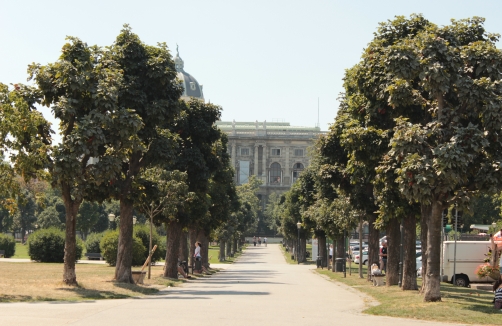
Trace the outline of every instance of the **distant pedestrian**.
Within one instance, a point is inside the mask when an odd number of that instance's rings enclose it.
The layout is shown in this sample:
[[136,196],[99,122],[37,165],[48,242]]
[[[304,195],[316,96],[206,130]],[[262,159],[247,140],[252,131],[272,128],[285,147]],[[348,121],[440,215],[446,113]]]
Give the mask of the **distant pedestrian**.
[[253,242],[254,246],[256,246],[257,240],[255,235],[253,238]]
[[261,241],[262,243],[261,238],[261,237],[258,237],[258,245],[261,246]]
[[380,268],[381,270],[386,272],[387,258],[387,241],[382,241],[382,246],[380,249]]
[[265,245],[266,247],[267,245],[267,239],[265,236],[263,240]]

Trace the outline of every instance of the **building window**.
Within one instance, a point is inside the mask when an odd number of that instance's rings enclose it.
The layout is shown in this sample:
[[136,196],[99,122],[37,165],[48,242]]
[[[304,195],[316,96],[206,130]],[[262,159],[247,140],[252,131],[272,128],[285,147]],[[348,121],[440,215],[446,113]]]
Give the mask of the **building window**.
[[280,156],[281,154],[281,150],[276,148],[275,148],[271,150],[271,155],[274,156]]
[[294,183],[299,177],[304,169],[304,165],[301,163],[295,163],[293,166],[292,178],[293,182]]
[[279,163],[272,163],[269,173],[269,183],[273,185],[280,185],[281,183],[281,179],[282,175],[281,166]]
[[249,148],[241,148],[240,151],[240,155],[243,156],[249,156],[250,150]]
[[196,87],[195,82],[190,82],[190,86],[191,90],[196,90]]
[[302,149],[295,149],[294,152],[294,156],[299,157],[303,157],[304,155],[304,150]]
[[250,172],[250,162],[248,161],[239,161],[238,183],[239,184],[243,184],[248,183],[249,176]]

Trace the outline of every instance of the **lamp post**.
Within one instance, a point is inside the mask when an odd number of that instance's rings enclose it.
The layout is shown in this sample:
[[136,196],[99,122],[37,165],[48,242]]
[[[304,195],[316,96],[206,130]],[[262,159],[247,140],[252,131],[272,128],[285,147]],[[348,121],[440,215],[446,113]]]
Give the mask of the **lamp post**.
[[114,221],[116,216],[114,215],[116,214],[111,213],[108,215],[109,223],[109,229],[112,229],[112,224]]
[[299,265],[300,261],[300,235],[301,223],[299,222],[297,222],[298,236],[298,243],[297,258],[297,262]]

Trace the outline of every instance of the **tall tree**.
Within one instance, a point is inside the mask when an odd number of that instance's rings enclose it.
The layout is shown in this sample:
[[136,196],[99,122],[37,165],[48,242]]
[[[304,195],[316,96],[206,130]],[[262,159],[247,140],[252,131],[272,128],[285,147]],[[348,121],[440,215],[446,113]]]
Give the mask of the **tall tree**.
[[60,189],[65,206],[66,218],[66,232],[63,280],[66,284],[77,285],[75,269],[76,229],[77,216],[80,205],[85,198],[92,200],[104,200],[103,193],[118,171],[126,155],[124,148],[130,148],[136,141],[135,135],[141,126],[141,119],[130,108],[118,106],[119,87],[123,81],[120,67],[110,57],[110,52],[95,46],[90,47],[78,38],[68,37],[68,42],[63,47],[59,60],[44,66],[34,64],[28,69],[38,86],[41,94],[41,104],[51,107],[55,117],[60,120],[61,143],[45,151],[49,158],[44,162],[51,172],[53,186]]
[[[126,155],[121,161],[119,173],[113,183],[113,189],[110,189],[114,197],[120,200],[120,231],[115,274],[116,281],[129,283],[133,283],[131,270],[132,258],[133,212],[134,204],[140,194],[138,187],[141,183],[139,179],[141,172],[148,168],[164,165],[173,159],[175,144],[172,135],[168,129],[172,124],[179,111],[179,104],[178,100],[182,93],[182,87],[176,80],[176,72],[174,63],[165,43],[160,43],[156,46],[145,45],[136,34],[132,33],[131,28],[125,25],[110,50],[111,57],[121,70],[123,81],[117,89],[118,95],[118,107],[122,109],[126,108],[136,114],[141,122],[141,127],[134,135],[134,142],[130,142],[124,151]],[[120,144],[119,138],[115,144]]]
[[[390,143],[391,148],[384,158],[382,165],[385,169],[394,171],[400,191],[410,200],[420,203],[427,230],[427,256],[424,292],[424,301],[440,301],[440,259],[441,241],[440,237],[441,215],[443,209],[455,203],[464,210],[469,210],[469,201],[480,191],[490,194],[499,191],[502,175],[498,167],[502,157],[500,132],[502,125],[502,89],[500,82],[502,63],[502,51],[496,48],[497,35],[487,33],[484,28],[484,19],[477,17],[461,20],[453,20],[450,25],[439,27],[416,15],[409,18],[398,17],[393,21],[382,24],[373,42],[366,51],[364,57],[367,64],[364,68],[368,76],[377,76],[378,83],[366,89],[377,93],[382,101],[388,103],[392,112],[399,112],[401,116],[395,118],[395,125]],[[416,113],[413,107],[421,108],[422,118],[418,119],[409,113]],[[367,109],[376,117],[378,110],[376,105]],[[371,61],[376,62],[382,69],[372,66]],[[368,85],[373,80],[367,77]]]

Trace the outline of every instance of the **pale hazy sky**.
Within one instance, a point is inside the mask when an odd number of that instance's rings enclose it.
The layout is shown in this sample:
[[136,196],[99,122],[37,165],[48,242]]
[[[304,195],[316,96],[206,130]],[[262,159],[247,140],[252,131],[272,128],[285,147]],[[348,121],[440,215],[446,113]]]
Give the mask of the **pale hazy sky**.
[[[363,50],[372,37],[379,23],[400,15],[422,13],[429,20],[439,25],[447,25],[451,18],[458,19],[479,16],[486,18],[485,28],[490,32],[502,34],[502,0],[455,1],[451,0],[393,1],[334,1],[267,0],[229,1],[195,0],[133,1],[129,0],[113,1],[0,0],[0,82],[7,83],[25,82],[27,65],[32,62],[44,64],[56,61],[67,35],[79,37],[90,45],[109,46],[119,33],[124,23],[128,23],[145,43],[153,45],[165,41],[175,56],[177,43],[185,65],[185,70],[203,84],[205,99],[223,107],[223,120],[250,121],[286,121],[297,126],[314,126],[317,122],[318,97],[320,101],[320,124],[325,131],[335,118],[338,105],[337,98],[342,89],[343,71],[358,62]],[[43,114],[49,115],[50,109]]]

